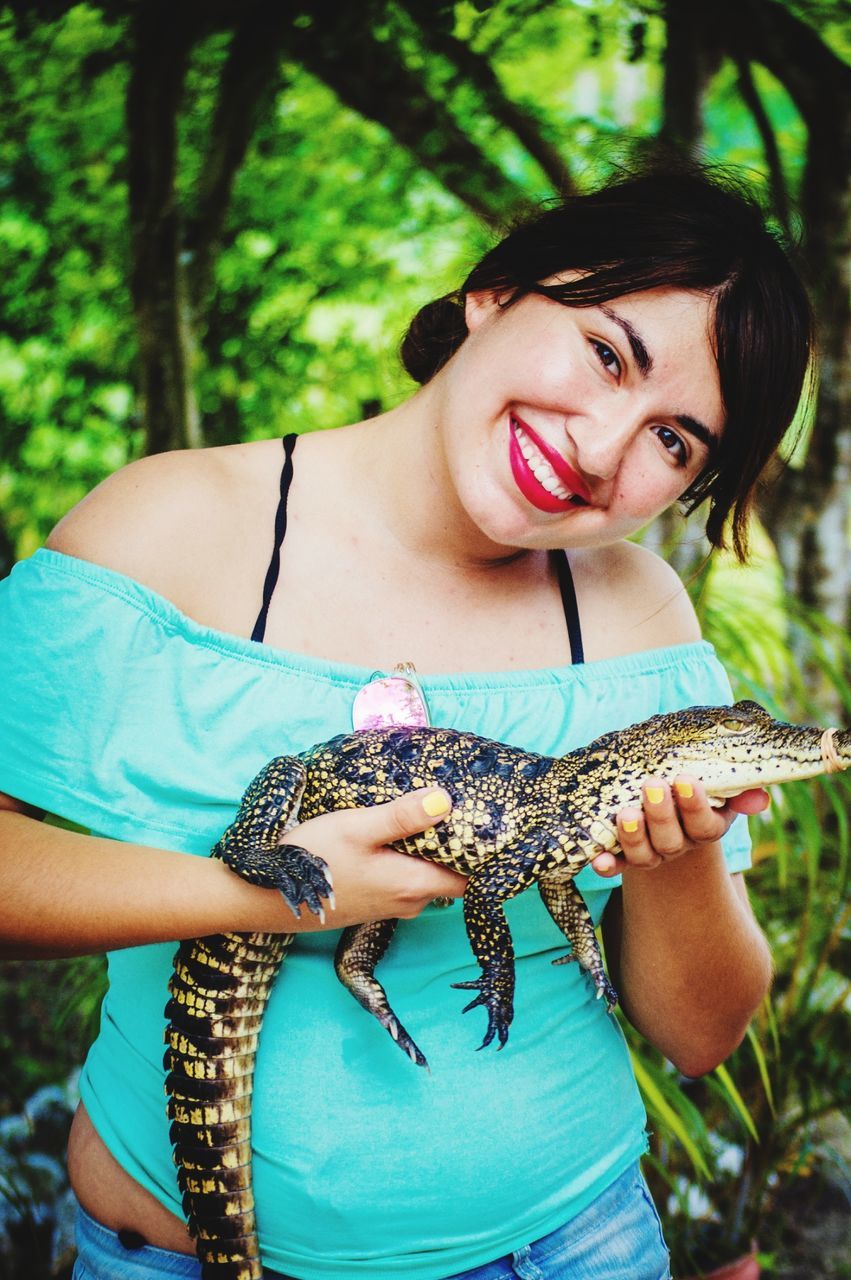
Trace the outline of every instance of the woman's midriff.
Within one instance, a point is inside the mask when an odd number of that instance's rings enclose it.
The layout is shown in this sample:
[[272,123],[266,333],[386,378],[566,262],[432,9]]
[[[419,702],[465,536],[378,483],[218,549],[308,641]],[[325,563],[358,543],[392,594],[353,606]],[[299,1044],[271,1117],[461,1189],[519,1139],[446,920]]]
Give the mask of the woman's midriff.
[[127,1229],[138,1233],[152,1246],[192,1255],[194,1247],[185,1225],[128,1174],[113,1157],[97,1133],[84,1107],[80,1103],[71,1128],[68,1149],[68,1166],[71,1185],[82,1207],[94,1218],[108,1228],[116,1231]]

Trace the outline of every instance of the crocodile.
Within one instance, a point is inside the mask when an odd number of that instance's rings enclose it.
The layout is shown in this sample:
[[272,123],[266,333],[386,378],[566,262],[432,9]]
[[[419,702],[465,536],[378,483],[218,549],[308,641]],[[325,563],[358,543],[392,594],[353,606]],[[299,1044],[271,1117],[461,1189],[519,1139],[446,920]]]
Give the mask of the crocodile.
[[[378,729],[340,735],[301,754],[272,760],[249,785],[233,822],[211,853],[251,883],[278,888],[297,917],[303,907],[324,919],[324,904],[334,904],[330,870],[322,859],[285,840],[288,829],[323,812],[384,803],[413,788],[441,787],[453,804],[444,821],[394,845],[403,852],[447,866],[469,877],[462,903],[467,934],[481,972],[476,980],[453,984],[477,992],[464,1011],[483,1005],[488,1019],[482,1046],[506,1043],[513,1016],[514,956],[502,903],[536,883],[543,903],[572,950],[553,963],[577,960],[610,1011],[617,998],[604,969],[591,918],[573,879],[601,850],[618,851],[616,813],[626,805],[640,805],[641,783],[650,774],[670,781],[683,772],[700,778],[714,806],[747,788],[811,777],[851,766],[851,732],[794,726],[774,719],[755,702],[743,701],[725,707],[692,707],[612,732],[562,757],[543,756],[452,729],[429,727]],[[165,1060],[170,1130],[183,1205],[205,1280],[262,1280],[251,1177],[251,1100],[254,1063],[266,1000],[293,934],[228,933],[183,942],[178,949],[169,986]],[[382,920],[344,929],[334,958],[338,978],[418,1066],[427,1066],[425,1057],[394,1013],[374,970],[390,944],[398,920]]]

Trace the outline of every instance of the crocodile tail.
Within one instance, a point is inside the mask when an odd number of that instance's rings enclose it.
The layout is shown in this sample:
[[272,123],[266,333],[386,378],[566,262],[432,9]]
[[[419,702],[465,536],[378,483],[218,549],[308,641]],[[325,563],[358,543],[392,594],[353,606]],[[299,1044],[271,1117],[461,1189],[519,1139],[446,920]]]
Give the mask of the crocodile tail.
[[256,1050],[265,1004],[292,935],[258,934],[219,934],[182,943],[176,953],[169,991],[164,1063],[171,1137],[185,1217],[201,1264],[203,1280],[263,1280],[251,1179],[251,1104]]

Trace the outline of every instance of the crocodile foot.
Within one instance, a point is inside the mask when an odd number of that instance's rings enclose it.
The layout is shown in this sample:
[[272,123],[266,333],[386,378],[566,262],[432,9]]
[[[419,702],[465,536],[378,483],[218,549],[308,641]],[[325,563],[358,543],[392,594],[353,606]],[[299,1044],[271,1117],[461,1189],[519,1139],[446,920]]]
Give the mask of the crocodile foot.
[[427,1068],[427,1061],[390,1006],[385,990],[374,974],[375,967],[383,956],[394,934],[398,921],[393,918],[349,927],[342,933],[335,957],[335,970],[340,981],[366,1010],[373,1015],[415,1064]]
[[[598,964],[591,966],[582,964],[582,967],[592,980],[596,989],[597,999],[605,999],[608,1013],[612,1011],[618,1003],[619,998],[617,992],[610,982],[602,964]],[[551,963],[556,966],[577,962],[581,963],[579,956],[570,952],[555,959]]]
[[271,882],[281,893],[296,918],[300,917],[300,908],[303,904],[324,923],[325,917],[322,899],[326,899],[333,910],[335,903],[330,869],[324,860],[301,847],[289,844],[280,844],[268,857],[268,870]]
[[387,1029],[392,1038],[416,1065],[428,1068],[427,1060],[405,1028],[393,1012],[391,1008],[387,1013],[381,1013],[371,1010],[381,1025]]
[[476,990],[480,993],[461,1011],[465,1013],[480,1005],[484,1006],[488,1013],[488,1026],[480,1048],[484,1048],[497,1038],[500,1050],[508,1040],[508,1031],[514,1015],[513,1004],[513,986],[512,975],[497,966],[492,966],[480,978],[466,982],[452,983],[453,987],[459,989]]
[[338,961],[337,972],[340,979],[358,1001],[389,1033],[392,1039],[407,1056],[417,1065],[429,1069],[427,1060],[393,1010],[388,1001],[383,987],[371,973],[363,972],[346,973],[342,964]]

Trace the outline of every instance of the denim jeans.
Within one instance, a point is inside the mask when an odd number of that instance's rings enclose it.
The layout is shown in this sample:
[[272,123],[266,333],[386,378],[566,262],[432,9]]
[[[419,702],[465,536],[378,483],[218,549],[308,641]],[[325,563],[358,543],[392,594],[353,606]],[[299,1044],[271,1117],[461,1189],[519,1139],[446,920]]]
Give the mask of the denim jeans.
[[[564,1227],[487,1264],[453,1275],[446,1280],[670,1280],[669,1262],[659,1219],[637,1163],[622,1175],[588,1207]],[[200,1280],[200,1265],[193,1257],[144,1245],[139,1248],[126,1248],[116,1233],[102,1226],[80,1209],[77,1227],[78,1258],[71,1280]],[[267,1271],[270,1280],[281,1274]]]

